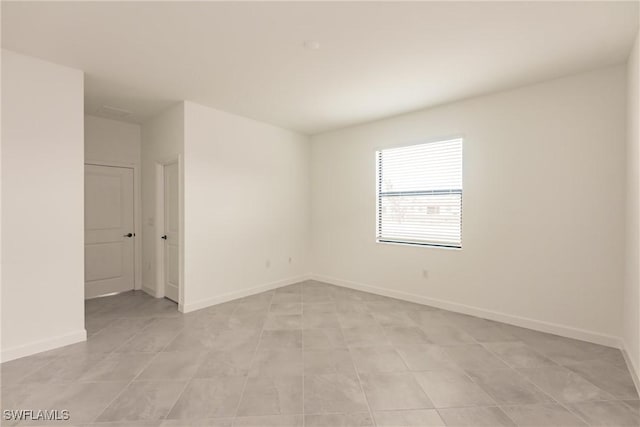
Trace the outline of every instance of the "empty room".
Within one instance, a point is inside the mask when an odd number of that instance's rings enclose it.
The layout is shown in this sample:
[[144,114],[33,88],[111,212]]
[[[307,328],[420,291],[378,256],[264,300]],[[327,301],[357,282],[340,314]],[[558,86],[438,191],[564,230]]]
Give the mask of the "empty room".
[[0,425],[287,427],[568,426],[640,426],[640,15],[637,1],[216,2],[212,1],[1,1]]

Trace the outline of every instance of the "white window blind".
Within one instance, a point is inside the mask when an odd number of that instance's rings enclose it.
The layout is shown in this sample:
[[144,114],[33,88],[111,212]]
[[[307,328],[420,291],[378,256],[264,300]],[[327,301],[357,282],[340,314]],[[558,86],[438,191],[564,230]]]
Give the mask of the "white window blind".
[[382,150],[377,152],[377,193],[378,197],[377,230],[377,240],[380,242],[413,244],[461,248],[462,187],[462,139],[449,140]]

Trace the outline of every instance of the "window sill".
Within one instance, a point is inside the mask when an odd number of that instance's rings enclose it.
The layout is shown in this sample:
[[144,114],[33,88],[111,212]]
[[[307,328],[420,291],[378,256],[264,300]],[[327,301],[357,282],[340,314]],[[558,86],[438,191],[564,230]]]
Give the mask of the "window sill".
[[383,244],[404,246],[417,247],[438,249],[453,250],[457,251],[462,250],[462,246],[440,245],[437,244],[421,243],[410,242],[394,241],[375,239],[377,244]]

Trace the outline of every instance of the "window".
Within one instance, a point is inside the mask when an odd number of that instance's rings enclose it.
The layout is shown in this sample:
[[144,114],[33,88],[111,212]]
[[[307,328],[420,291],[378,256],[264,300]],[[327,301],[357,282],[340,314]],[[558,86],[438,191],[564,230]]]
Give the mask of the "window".
[[377,152],[377,242],[398,243],[461,248],[462,180],[462,138],[382,150]]

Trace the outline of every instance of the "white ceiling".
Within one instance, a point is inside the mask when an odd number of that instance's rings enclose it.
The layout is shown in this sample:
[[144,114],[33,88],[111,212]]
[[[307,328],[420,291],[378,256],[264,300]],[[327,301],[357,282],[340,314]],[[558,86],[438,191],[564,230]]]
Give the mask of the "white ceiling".
[[[476,95],[623,62],[627,56],[638,28],[638,2],[328,2],[210,2],[10,2],[2,1],[2,47],[86,71],[86,111],[93,114],[103,104],[132,111],[131,121],[143,121],[175,101],[185,99],[308,134],[321,132]],[[303,49],[304,40],[320,41],[320,50]]]

